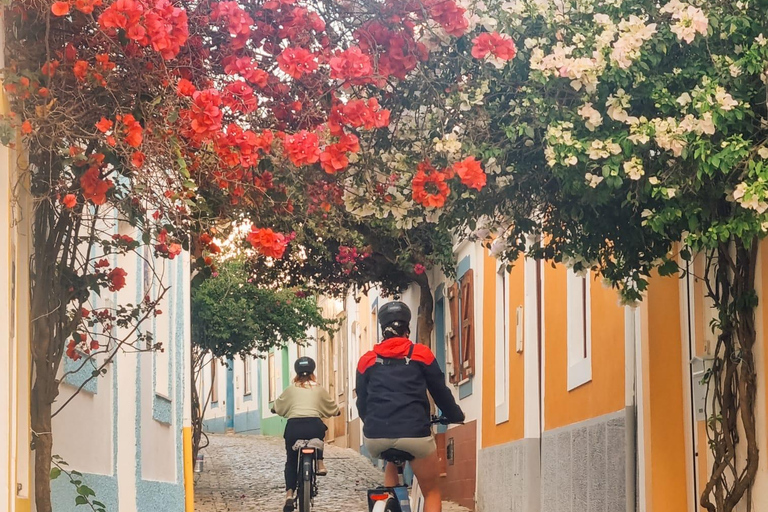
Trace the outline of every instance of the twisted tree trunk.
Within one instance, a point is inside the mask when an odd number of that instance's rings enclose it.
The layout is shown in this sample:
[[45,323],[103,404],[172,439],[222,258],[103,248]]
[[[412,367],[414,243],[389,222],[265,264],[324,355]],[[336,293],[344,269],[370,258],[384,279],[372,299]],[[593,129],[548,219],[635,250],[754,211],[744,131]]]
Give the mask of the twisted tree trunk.
[[418,328],[418,337],[417,342],[431,347],[431,335],[434,328],[434,322],[433,318],[434,308],[434,299],[430,287],[429,280],[426,274],[416,275],[414,280],[419,287],[419,305],[417,322]]
[[[746,511],[752,510],[750,495],[757,471],[759,458],[755,417],[756,389],[756,370],[754,356],[754,346],[756,342],[755,311],[758,302],[755,287],[758,240],[734,240],[721,244],[714,254],[709,255],[707,268],[714,270],[714,283],[706,276],[708,294],[718,312],[715,328],[719,331],[712,370],[708,379],[707,432],[714,462],[709,479],[702,493],[700,504],[709,512],[732,512],[746,496]],[[739,444],[745,442],[746,459],[742,460],[739,451]]]

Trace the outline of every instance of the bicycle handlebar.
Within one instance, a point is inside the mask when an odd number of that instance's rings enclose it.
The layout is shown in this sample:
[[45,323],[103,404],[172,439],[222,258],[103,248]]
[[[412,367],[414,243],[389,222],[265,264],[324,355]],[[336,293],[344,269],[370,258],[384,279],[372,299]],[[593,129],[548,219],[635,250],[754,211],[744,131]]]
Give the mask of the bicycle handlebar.
[[[430,422],[430,424],[435,424],[448,425],[453,423],[455,423],[450,421],[447,417],[443,416],[432,416]],[[463,424],[463,422],[461,423],[456,423],[459,424]]]

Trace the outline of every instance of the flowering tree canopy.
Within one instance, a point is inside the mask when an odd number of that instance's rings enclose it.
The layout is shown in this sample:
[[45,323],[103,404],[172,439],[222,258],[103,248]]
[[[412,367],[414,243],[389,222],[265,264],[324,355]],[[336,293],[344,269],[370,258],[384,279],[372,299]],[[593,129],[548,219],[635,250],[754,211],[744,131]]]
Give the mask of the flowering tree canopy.
[[[136,253],[143,257],[175,258],[185,248],[193,248],[199,266],[210,266],[218,249],[212,237],[222,224],[245,218],[254,226],[246,241],[264,257],[281,258],[293,238],[290,230],[280,228],[275,220],[294,213],[305,223],[324,216],[329,207],[359,209],[360,191],[374,190],[377,215],[411,228],[415,215],[408,221],[392,198],[407,198],[415,208],[426,208],[433,221],[451,200],[485,185],[485,173],[476,155],[468,154],[429,163],[422,157],[401,171],[389,164],[398,145],[391,106],[399,102],[398,84],[429,58],[433,32],[444,38],[466,39],[476,24],[468,7],[449,0],[367,2],[363,1],[288,0],[188,2],[184,0],[11,0],[5,17],[8,48],[2,82],[13,109],[0,128],[3,142],[12,146],[18,130],[29,165],[21,181],[33,196],[33,356],[35,368],[33,427],[36,432],[50,432],[51,406],[58,392],[57,372],[63,357],[79,357],[80,333],[88,293],[115,292],[134,276],[113,262],[101,265],[102,253]],[[36,439],[36,501],[39,511],[51,510],[47,478],[51,455],[51,436]],[[509,58],[514,51],[506,37],[481,38],[479,54]],[[155,309],[150,298],[145,310]],[[122,233],[130,226],[133,236]]]
[[[710,299],[719,312],[714,371],[708,379],[710,395],[708,430],[713,467],[700,504],[709,511],[732,511],[752,486],[758,463],[754,420],[755,368],[753,363],[755,290],[754,285],[756,244],[768,231],[766,85],[768,81],[768,18],[765,1],[714,2],[583,0],[547,1],[523,0],[515,2],[488,2],[476,11],[486,31],[467,45],[437,36],[441,59],[430,59],[401,86],[419,97],[412,123],[430,154],[439,155],[448,147],[482,160],[489,184],[476,198],[455,203],[450,216],[452,224],[489,243],[493,253],[512,262],[522,253],[565,263],[578,272],[593,271],[618,288],[626,303],[639,302],[654,270],[664,274],[677,272],[679,258],[690,259],[694,252],[705,256]],[[419,195],[434,208],[440,203],[440,179],[426,166],[417,181],[433,183],[437,194]],[[419,159],[423,149],[401,148],[400,160]],[[734,446],[745,443],[746,461],[740,461]],[[513,51],[505,34],[516,43]]]

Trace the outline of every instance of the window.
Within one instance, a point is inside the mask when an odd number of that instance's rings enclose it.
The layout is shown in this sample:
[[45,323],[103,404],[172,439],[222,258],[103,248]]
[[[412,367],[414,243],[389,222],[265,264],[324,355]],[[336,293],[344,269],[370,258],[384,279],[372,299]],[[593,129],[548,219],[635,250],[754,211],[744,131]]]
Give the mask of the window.
[[269,393],[268,400],[270,403],[275,401],[277,397],[277,389],[275,359],[275,355],[273,351],[268,357],[268,386]]
[[500,424],[509,420],[509,376],[510,354],[510,322],[509,299],[509,276],[505,264],[501,264],[496,276],[496,324],[495,347],[495,389],[496,423]]
[[450,337],[452,356],[452,365],[450,379],[453,384],[458,384],[468,379],[474,375],[475,363],[474,302],[473,270],[471,269],[462,275],[459,281],[452,286],[449,291],[449,304],[451,316],[451,330]]
[[210,397],[212,403],[218,403],[218,362],[216,359],[212,359],[210,364],[211,366],[211,393]]
[[250,356],[245,356],[243,363],[243,377],[244,385],[243,387],[244,391],[244,395],[250,395],[252,391],[251,388],[251,378],[252,360]]
[[590,296],[591,290],[589,275],[582,277],[569,270],[567,277],[567,334],[568,356],[568,391],[572,390],[592,380],[591,349],[591,303]]

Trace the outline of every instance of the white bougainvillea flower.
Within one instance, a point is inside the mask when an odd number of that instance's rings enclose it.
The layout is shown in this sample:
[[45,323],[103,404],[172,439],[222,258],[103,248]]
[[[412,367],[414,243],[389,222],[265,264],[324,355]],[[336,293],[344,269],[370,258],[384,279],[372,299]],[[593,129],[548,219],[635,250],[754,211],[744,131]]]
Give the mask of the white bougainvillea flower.
[[592,174],[593,173],[586,173],[585,176],[586,182],[591,188],[595,188],[605,179],[601,176]]
[[601,114],[597,110],[593,108],[593,104],[591,102],[587,102],[579,108],[577,112],[581,116],[585,119],[585,125],[588,130],[593,131],[603,123],[603,119]]
[[637,157],[633,157],[631,160],[624,162],[623,167],[624,171],[628,177],[632,180],[639,180],[645,173],[643,168],[642,161]]

